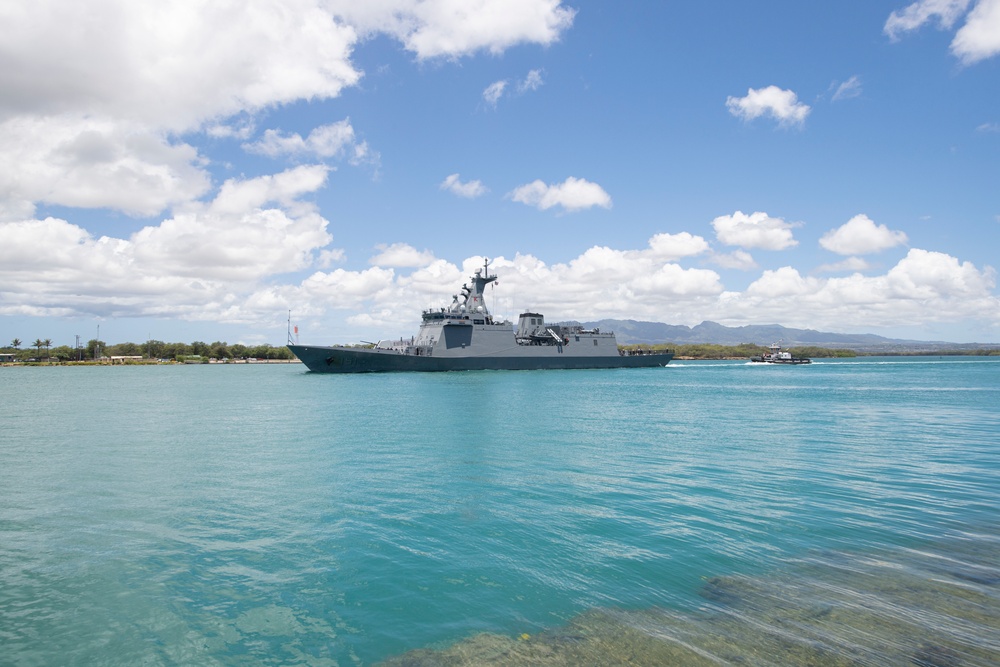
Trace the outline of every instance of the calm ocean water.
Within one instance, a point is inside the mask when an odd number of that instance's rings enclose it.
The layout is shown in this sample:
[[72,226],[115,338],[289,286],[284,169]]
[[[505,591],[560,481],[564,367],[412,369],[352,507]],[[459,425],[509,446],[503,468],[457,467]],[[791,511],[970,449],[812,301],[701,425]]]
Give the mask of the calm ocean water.
[[326,376],[307,373],[300,365],[0,369],[0,665],[249,665],[460,664],[1000,665],[1000,358],[858,359],[784,368],[733,362],[675,362],[661,369]]

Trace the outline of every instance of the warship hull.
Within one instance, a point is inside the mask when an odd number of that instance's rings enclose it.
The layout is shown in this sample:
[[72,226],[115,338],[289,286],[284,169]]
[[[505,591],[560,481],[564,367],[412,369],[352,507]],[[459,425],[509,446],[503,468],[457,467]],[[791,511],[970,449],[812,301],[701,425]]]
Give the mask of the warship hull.
[[487,259],[482,270],[478,269],[450,306],[423,311],[419,332],[409,340],[378,342],[371,347],[288,345],[289,349],[312,371],[326,373],[363,373],[370,372],[577,369],[635,368],[665,366],[673,357],[672,353],[620,353],[614,333],[572,325],[546,324],[542,313],[522,312],[515,328],[512,322],[494,319],[486,306],[484,289],[498,278],[490,273]]
[[626,368],[640,368],[666,366],[673,357],[672,353],[638,355],[590,356],[575,356],[542,348],[542,354],[449,356],[445,357],[417,356],[390,351],[341,347],[290,345],[290,349],[311,371],[329,373],[397,372],[410,371],[426,372],[488,370],[595,369]]

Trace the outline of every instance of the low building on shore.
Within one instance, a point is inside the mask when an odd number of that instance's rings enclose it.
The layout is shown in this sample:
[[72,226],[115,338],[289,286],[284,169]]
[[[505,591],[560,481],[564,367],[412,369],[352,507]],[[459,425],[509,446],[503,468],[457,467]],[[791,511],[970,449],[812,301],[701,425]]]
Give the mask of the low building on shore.
[[112,364],[138,363],[143,361],[144,357],[140,355],[123,355],[119,356],[111,356],[110,360]]

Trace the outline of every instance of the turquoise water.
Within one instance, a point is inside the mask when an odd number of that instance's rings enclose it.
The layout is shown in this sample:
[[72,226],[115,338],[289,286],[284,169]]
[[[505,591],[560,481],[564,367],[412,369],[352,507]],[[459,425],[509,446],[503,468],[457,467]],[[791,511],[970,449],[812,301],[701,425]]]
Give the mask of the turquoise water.
[[657,369],[333,376],[306,373],[300,365],[1,368],[0,386],[0,665],[199,665],[501,664],[801,664],[990,665],[1000,658],[1000,358],[859,359],[788,368],[732,362],[679,362]]

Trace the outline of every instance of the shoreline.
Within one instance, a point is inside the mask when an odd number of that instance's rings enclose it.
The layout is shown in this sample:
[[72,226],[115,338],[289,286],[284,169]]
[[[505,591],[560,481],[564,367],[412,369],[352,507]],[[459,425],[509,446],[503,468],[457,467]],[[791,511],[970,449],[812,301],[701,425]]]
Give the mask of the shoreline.
[[[209,365],[213,366],[250,365],[301,364],[301,360],[297,359],[256,359],[189,361],[162,360],[94,361],[21,361],[0,363],[0,367],[44,367],[67,366],[101,367],[112,366],[200,366]],[[902,358],[929,358],[933,357],[964,358],[990,358],[998,355],[978,354],[927,352],[928,353],[886,354],[861,354],[848,358],[859,359],[879,357]],[[673,361],[749,361],[749,357],[735,356],[697,357],[696,356],[674,356]],[[832,359],[849,357],[812,357],[816,359]]]
[[0,363],[0,367],[15,367],[19,366],[28,367],[75,366],[90,366],[95,367],[112,366],[195,366],[210,365],[214,366],[237,365],[295,364],[302,362],[297,359],[280,359],[262,360],[241,360],[179,361],[170,360],[166,361],[155,360],[137,361],[129,361],[123,362],[106,360],[100,361],[66,361],[6,362]]

